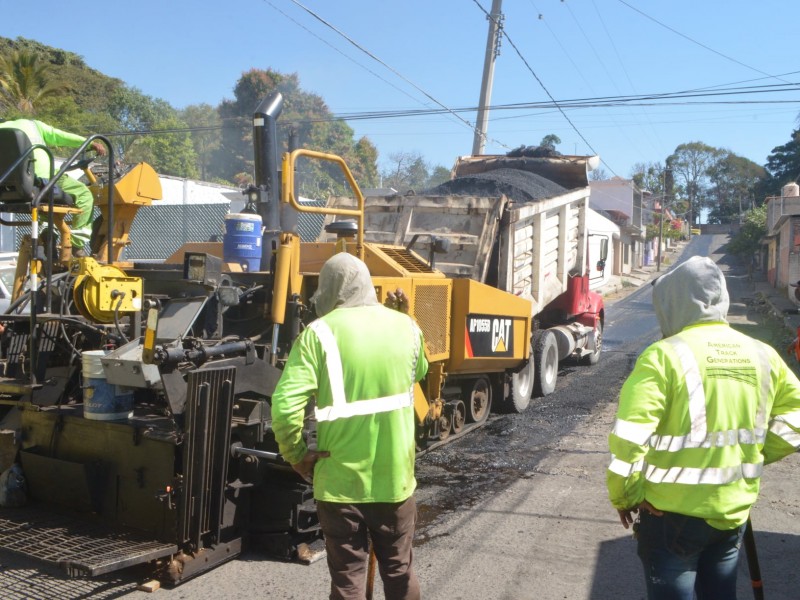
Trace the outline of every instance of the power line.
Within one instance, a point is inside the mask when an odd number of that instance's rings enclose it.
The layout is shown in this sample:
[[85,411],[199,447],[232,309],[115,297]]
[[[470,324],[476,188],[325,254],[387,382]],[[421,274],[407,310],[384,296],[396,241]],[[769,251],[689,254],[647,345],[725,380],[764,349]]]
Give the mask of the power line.
[[[607,38],[613,49],[617,59],[627,80],[631,90],[636,94],[637,90],[632,80],[626,67],[621,54],[613,38],[599,9],[595,0],[592,0],[592,4],[605,33]],[[663,146],[664,144],[646,112],[642,111],[643,116],[650,126],[658,145]],[[646,132],[645,127],[641,131]],[[657,145],[651,143],[654,147]]]
[[[611,108],[627,106],[684,106],[798,104],[800,100],[724,100],[720,99],[703,101],[697,99],[707,98],[774,93],[800,90],[800,84],[770,84],[766,85],[731,88],[714,92],[675,92],[622,96],[607,96],[571,99],[548,102],[515,103],[492,105],[490,111],[548,110],[557,109],[563,116],[564,109],[576,109]],[[449,108],[408,109],[343,113],[328,117],[294,120],[295,123],[311,123],[341,121],[372,120],[380,120],[459,113],[471,113],[476,111],[478,107],[469,107]],[[147,129],[108,133],[103,135],[116,136],[187,133],[211,131],[243,126],[249,122],[243,117],[231,117],[221,125],[156,129]],[[503,118],[522,118],[530,115],[522,115]],[[676,102],[681,99],[692,99]]]
[[[455,117],[470,128],[473,132],[477,131],[475,125],[455,112],[451,110],[445,105],[426,91],[375,55],[332,24],[310,9],[297,0],[289,0],[294,4],[303,10],[342,37],[352,45],[410,85],[444,110]],[[510,148],[497,140],[491,140],[506,148]]]
[[341,55],[345,58],[358,66],[377,78],[395,89],[404,95],[413,100],[418,102],[419,100],[398,86],[394,84],[346,54],[338,48],[309,29],[276,6],[269,0],[261,0],[299,27]]
[[[518,47],[510,37],[506,30],[505,36],[508,41],[528,70],[551,100],[553,104],[559,111],[572,128],[591,151],[595,155],[600,156],[597,152],[563,110],[522,54]],[[496,21],[481,5],[477,0],[472,0],[486,16],[487,18],[493,20],[496,24]],[[601,158],[599,159],[616,175],[613,169]]]
[[727,60],[768,77],[773,78],[789,83],[778,76],[775,76],[756,68],[746,64],[736,59],[714,49],[682,33],[638,9],[624,0],[617,0],[622,4],[662,27],[683,38]]

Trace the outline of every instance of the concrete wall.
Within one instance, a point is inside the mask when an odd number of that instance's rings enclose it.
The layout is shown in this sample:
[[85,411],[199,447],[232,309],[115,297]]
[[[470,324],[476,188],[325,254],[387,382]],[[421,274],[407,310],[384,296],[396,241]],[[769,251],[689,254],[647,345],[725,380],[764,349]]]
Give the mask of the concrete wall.
[[741,227],[739,223],[731,223],[729,224],[704,224],[700,226],[701,232],[703,234],[737,234]]

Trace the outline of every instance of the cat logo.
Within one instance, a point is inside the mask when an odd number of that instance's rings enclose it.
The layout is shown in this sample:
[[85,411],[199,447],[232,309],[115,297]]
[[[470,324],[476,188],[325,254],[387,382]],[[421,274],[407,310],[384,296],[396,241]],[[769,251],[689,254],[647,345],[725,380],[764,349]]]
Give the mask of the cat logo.
[[513,355],[513,318],[493,315],[482,315],[472,314],[467,317],[465,336],[466,353],[468,357],[504,357]]
[[509,332],[512,325],[511,319],[506,318],[492,319],[492,347],[494,353],[505,353],[507,350],[506,340],[509,336]]

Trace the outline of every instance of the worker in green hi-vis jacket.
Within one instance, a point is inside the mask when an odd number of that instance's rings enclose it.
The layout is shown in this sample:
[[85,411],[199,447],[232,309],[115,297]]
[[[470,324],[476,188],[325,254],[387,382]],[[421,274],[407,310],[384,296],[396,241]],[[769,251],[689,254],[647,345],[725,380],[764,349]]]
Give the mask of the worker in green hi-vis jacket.
[[[312,299],[318,318],[300,334],[293,346],[286,366],[272,398],[272,427],[282,455],[306,481],[313,482],[318,514],[326,542],[328,563],[332,580],[330,598],[334,600],[364,599],[366,586],[367,561],[370,538],[388,600],[419,600],[419,584],[413,568],[412,542],[416,519],[414,462],[416,447],[415,436],[414,385],[427,373],[423,334],[411,316],[379,304],[367,265],[350,254],[340,252],[328,260],[320,270],[318,290]],[[313,402],[317,428],[317,448],[307,448],[302,433],[308,402]]]
[[[76,206],[81,212],[73,216],[70,227],[73,256],[88,256],[93,208],[93,196],[87,186],[67,175],[63,175],[58,182],[58,186],[66,193],[74,197]],[[26,134],[32,145],[40,145],[60,147],[79,147],[86,141],[85,137],[58,129],[38,120],[28,119],[18,119],[0,123],[0,128],[20,130]],[[34,163],[34,171],[37,177],[47,180],[50,176],[50,162],[46,152],[40,148],[33,151]],[[106,155],[106,147],[96,139],[91,146],[99,155]]]
[[616,421],[608,442],[613,458],[606,474],[609,497],[625,529],[633,524],[637,535],[637,551],[643,565],[649,600],[674,599],[735,600],[738,556],[750,510],[758,497],[763,466],[781,459],[800,449],[800,382],[773,348],[734,329],[727,322],[729,299],[724,274],[709,257],[694,256],[655,281],[652,301],[664,338],[645,349],[621,389]]

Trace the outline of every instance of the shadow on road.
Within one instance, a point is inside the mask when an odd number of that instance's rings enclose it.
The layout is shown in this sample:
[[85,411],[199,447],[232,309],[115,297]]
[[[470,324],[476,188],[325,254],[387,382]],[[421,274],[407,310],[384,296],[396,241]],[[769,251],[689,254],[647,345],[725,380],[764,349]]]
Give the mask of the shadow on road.
[[[601,542],[592,583],[590,598],[594,600],[612,600],[623,598],[630,600],[646,598],[645,584],[641,564],[636,553],[636,542],[628,535],[623,537]],[[800,536],[797,535],[755,531],[755,537],[763,584],[765,598],[772,600],[798,600],[800,585],[800,570],[793,568],[787,568],[787,557],[800,555]],[[740,554],[737,592],[738,600],[746,600],[753,597],[746,557],[743,550]],[[621,556],[626,558],[620,561]]]

